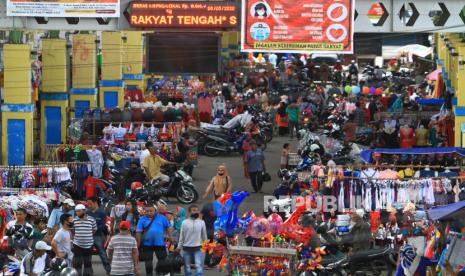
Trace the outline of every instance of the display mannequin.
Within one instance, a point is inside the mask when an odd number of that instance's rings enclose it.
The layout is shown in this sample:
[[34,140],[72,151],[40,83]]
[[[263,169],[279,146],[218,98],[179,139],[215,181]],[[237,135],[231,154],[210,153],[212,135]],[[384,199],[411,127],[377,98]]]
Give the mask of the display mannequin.
[[418,147],[426,147],[428,143],[427,144],[428,136],[428,130],[422,125],[420,125],[415,131],[415,145]]
[[403,148],[410,148],[413,146],[414,142],[414,132],[412,128],[407,125],[404,125],[404,126],[400,128],[399,134],[400,138],[400,147]]

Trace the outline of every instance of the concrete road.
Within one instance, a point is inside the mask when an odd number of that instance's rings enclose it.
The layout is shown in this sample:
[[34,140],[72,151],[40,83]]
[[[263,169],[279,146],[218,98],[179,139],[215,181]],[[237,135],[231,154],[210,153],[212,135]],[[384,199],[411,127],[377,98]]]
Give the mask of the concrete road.
[[[233,182],[233,190],[242,190],[252,192],[253,190],[249,180],[245,178],[242,163],[242,158],[237,154],[230,156],[223,156],[212,158],[204,156],[199,156],[199,164],[194,171],[194,182],[198,191],[200,196],[202,196],[210,180],[216,173],[216,169],[219,164],[225,163]],[[296,144],[296,140],[291,141],[286,137],[275,137],[271,143],[269,143],[265,153],[267,171],[268,171],[272,178],[271,182],[264,183],[263,190],[264,194],[256,194],[252,193],[241,205],[238,214],[240,215],[249,210],[253,210],[257,215],[263,213],[263,196],[272,194],[275,187],[278,183],[277,172],[280,166],[280,155],[283,143],[290,142],[295,151]],[[93,256],[94,275],[105,275],[101,262],[98,256]],[[204,275],[225,275],[225,273],[221,273],[216,269],[206,270]],[[173,210],[179,204],[172,199],[169,203],[169,210]],[[145,275],[145,268],[142,262],[139,267],[140,275]],[[203,201],[200,199],[196,204],[202,205]]]

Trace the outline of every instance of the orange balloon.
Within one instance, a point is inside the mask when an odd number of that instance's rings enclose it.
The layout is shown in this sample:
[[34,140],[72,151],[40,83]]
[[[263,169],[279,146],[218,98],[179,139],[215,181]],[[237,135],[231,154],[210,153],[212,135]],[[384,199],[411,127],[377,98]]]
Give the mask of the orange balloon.
[[369,87],[365,86],[364,86],[362,90],[362,93],[366,95],[369,94],[369,89],[370,91]]

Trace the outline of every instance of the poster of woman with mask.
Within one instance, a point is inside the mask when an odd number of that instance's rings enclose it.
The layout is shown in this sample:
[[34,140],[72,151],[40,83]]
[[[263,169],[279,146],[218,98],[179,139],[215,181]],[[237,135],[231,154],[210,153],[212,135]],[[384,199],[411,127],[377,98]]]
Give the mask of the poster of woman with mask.
[[266,3],[262,2],[257,2],[252,8],[251,12],[254,18],[263,19],[269,17],[271,14],[271,8]]

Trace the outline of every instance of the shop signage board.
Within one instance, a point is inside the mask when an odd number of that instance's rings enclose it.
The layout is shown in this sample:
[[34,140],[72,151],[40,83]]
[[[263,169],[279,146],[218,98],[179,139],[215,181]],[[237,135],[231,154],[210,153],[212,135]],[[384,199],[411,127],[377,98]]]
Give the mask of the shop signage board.
[[245,52],[304,53],[353,53],[354,0],[335,0],[331,1],[323,0],[242,0],[242,16],[241,49]]
[[62,0],[48,1],[26,0],[7,0],[7,16],[36,17],[78,17],[99,18],[103,17],[108,18],[116,18],[120,16],[120,4],[119,0],[99,0],[90,2],[85,0]]
[[144,1],[132,1],[129,5],[125,13],[128,21],[131,26],[137,28],[164,28],[185,29],[194,28],[214,30],[235,29],[239,26],[239,18],[238,7],[232,2],[207,2],[185,1],[158,1],[154,2]]

